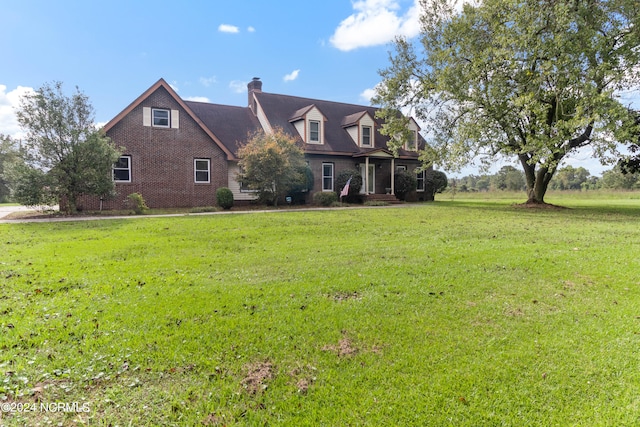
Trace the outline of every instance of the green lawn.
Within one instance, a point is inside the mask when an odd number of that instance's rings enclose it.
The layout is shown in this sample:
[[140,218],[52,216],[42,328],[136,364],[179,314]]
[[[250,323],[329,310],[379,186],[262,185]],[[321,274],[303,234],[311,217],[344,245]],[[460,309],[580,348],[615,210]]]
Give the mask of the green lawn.
[[[594,199],[549,197],[549,201],[572,209],[527,209],[511,206],[512,200],[463,199],[460,194],[434,203],[388,208],[285,212],[0,225],[0,395],[4,401],[1,425],[150,425],[417,426],[639,426],[640,422],[640,199]],[[69,403],[67,410],[47,412],[41,403]],[[18,406],[27,404],[34,412],[17,412]]]

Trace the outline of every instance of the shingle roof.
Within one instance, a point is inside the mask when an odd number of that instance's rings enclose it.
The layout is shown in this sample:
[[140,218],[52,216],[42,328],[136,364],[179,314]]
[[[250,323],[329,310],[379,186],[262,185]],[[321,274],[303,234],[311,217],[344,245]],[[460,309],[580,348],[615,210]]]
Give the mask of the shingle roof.
[[[326,118],[324,125],[324,144],[308,144],[305,149],[306,153],[356,155],[371,151],[370,147],[365,149],[358,147],[344,127],[355,123],[363,116],[368,113],[375,121],[375,147],[386,149],[389,138],[379,132],[383,121],[375,117],[376,107],[343,103],[261,92],[256,92],[255,95],[268,120],[273,127],[279,127],[293,135],[298,135],[294,125],[292,119],[302,115],[314,105]],[[399,156],[417,158],[417,153],[400,149]]]
[[[376,107],[320,100],[261,92],[254,93],[272,128],[280,128],[295,137],[299,137],[294,123],[315,107],[323,114],[326,120],[324,124],[324,144],[306,144],[305,151],[310,154],[329,154],[353,156],[363,155],[381,148],[386,150],[389,138],[378,132],[383,122],[375,117]],[[193,112],[219,139],[229,151],[236,155],[241,143],[247,140],[247,136],[261,129],[260,123],[250,108],[189,101],[183,101]],[[375,120],[375,149],[358,147],[345,128],[356,124],[365,114],[369,114]],[[417,158],[417,153],[400,149],[399,153],[400,157]]]
[[249,108],[191,101],[184,101],[189,107],[212,132],[216,135],[229,151],[237,156],[237,151],[241,144],[247,140],[248,135],[252,134],[261,128],[260,124],[258,120]]

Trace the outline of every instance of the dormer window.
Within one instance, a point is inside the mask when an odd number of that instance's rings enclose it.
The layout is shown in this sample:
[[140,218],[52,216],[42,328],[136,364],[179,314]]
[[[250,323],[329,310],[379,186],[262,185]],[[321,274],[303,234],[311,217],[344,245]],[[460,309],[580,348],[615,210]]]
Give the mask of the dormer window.
[[315,143],[317,144],[321,142],[321,129],[320,122],[315,120],[310,120],[309,123],[309,143]]
[[312,104],[298,110],[289,118],[289,122],[293,124],[304,142],[308,144],[324,144],[324,125],[326,121],[326,117],[322,113],[316,106]]
[[410,136],[411,134],[410,138],[405,145],[405,149],[409,151],[416,151],[417,144],[418,138],[418,133],[416,130],[412,130]]
[[372,145],[371,140],[371,134],[372,128],[369,126],[363,126],[362,129],[362,146],[366,147],[370,147]]

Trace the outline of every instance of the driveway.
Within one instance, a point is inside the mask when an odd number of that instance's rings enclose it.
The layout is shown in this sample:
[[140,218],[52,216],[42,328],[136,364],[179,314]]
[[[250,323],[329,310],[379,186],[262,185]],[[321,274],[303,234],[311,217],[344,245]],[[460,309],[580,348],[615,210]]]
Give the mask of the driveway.
[[32,211],[33,209],[25,206],[15,205],[0,205],[0,219],[2,219],[10,214],[15,212]]

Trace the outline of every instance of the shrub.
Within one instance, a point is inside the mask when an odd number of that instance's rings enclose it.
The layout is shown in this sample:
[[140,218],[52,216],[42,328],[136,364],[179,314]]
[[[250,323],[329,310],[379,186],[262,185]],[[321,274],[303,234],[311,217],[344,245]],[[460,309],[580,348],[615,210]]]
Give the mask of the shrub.
[[217,205],[226,210],[229,210],[234,204],[234,199],[232,191],[226,187],[222,187],[217,189],[216,194]]
[[134,211],[136,215],[144,214],[149,209],[143,197],[140,193],[132,193],[127,196],[128,202],[127,200],[127,205]]
[[338,203],[338,195],[334,192],[315,192],[313,198],[315,204],[323,206],[330,206],[334,203]]
[[352,196],[358,197],[361,190],[363,181],[360,172],[354,169],[347,169],[338,173],[335,180],[335,185],[338,190],[338,194],[343,189],[350,177],[351,178],[351,182],[349,187],[349,191],[347,196],[347,200],[351,202],[354,197]]
[[407,195],[411,192],[417,190],[417,180],[416,175],[403,170],[401,170],[396,173],[394,178],[395,184],[395,194],[398,199],[404,201]]

